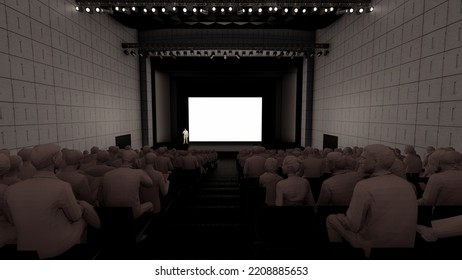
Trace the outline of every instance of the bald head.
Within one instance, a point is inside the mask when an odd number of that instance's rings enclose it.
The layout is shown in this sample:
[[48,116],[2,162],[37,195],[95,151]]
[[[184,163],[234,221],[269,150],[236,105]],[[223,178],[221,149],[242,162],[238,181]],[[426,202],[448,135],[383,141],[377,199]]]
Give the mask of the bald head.
[[59,163],[58,158],[60,161],[61,155],[61,149],[59,145],[50,143],[51,144],[46,144],[38,145],[33,148],[31,152],[31,163],[35,166],[37,170],[48,168],[55,165]]

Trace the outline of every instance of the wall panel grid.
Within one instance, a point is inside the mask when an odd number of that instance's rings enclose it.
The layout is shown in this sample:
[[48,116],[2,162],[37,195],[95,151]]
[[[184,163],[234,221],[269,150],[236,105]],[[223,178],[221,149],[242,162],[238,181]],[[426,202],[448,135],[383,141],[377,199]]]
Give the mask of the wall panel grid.
[[[415,145],[419,152],[423,152],[427,146],[451,146],[462,149],[457,141],[461,137],[462,103],[462,1],[456,0],[421,1],[417,0],[383,0],[372,1],[375,9],[374,13],[359,15],[345,15],[338,22],[316,33],[317,41],[330,43],[331,51],[328,56],[317,57],[315,61],[314,97],[318,106],[314,108],[315,112],[330,112],[317,114],[313,121],[313,144],[322,147],[322,135],[327,133],[339,136],[339,144],[345,145],[355,143],[386,143],[391,146],[402,147],[406,144]],[[343,113],[346,108],[350,113]],[[351,114],[355,110],[359,114]]]
[[[46,0],[0,1],[0,146],[14,152],[23,147],[52,142],[59,143],[62,147],[84,149],[89,149],[96,144],[103,148],[115,144],[115,136],[131,133],[134,146],[141,146],[141,129],[139,123],[139,90],[138,59],[124,55],[119,46],[121,42],[137,40],[137,31],[121,26],[107,15],[90,16],[84,13],[77,13],[74,8],[75,1]],[[120,124],[120,120],[128,120],[124,125]]]

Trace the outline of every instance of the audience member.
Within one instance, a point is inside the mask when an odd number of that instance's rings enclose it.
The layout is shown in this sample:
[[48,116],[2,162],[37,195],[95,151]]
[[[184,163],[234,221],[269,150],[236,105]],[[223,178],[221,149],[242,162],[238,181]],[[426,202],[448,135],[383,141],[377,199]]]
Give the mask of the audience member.
[[366,146],[359,161],[359,172],[369,178],[360,181],[356,184],[350,204],[346,214],[337,214],[329,215],[326,222],[330,242],[340,242],[344,239],[354,247],[363,249],[367,258],[371,249],[382,247],[388,248],[401,247],[413,247],[415,239],[417,218],[417,202],[411,184],[404,179],[390,173],[389,170],[396,157],[390,149],[380,143]]
[[19,179],[24,180],[31,178],[35,174],[36,170],[36,169],[32,164],[30,160],[30,156],[32,149],[33,148],[22,148],[22,149],[18,151],[17,155],[21,157],[23,163],[19,170],[18,177]]
[[265,162],[265,166],[266,172],[259,177],[259,185],[264,188],[265,188],[266,192],[265,198],[265,202],[267,206],[275,206],[276,196],[276,184],[283,179],[282,177],[277,174],[278,167],[278,163],[277,159],[273,158],[268,158]]

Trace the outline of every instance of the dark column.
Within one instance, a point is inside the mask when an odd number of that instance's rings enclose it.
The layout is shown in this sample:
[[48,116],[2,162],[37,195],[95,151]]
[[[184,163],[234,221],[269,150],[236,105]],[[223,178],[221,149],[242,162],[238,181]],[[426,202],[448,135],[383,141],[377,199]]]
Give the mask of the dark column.
[[148,115],[147,92],[147,68],[146,70],[147,65],[145,56],[139,56],[139,63],[140,85],[140,96],[141,128],[142,146],[148,145],[149,141],[148,132],[149,134],[148,119]]
[[305,118],[306,123],[305,132],[306,146],[312,146],[312,135],[313,123],[312,125],[313,117],[313,106],[314,84],[314,56],[308,55],[307,58],[307,70],[306,74],[307,79],[306,92],[306,120]]

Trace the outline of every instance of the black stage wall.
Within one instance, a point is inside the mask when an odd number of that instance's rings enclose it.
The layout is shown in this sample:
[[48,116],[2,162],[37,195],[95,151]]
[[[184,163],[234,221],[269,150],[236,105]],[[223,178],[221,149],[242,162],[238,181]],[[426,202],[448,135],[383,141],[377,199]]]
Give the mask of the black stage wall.
[[[205,58],[189,58],[165,59],[152,58],[153,73],[161,73],[169,77],[169,85],[168,90],[170,95],[169,102],[165,102],[165,93],[156,93],[156,81],[153,80],[153,101],[164,102],[166,106],[170,108],[170,120],[165,120],[168,116],[159,119],[153,114],[157,127],[163,123],[170,123],[170,142],[175,143],[183,142],[181,133],[184,127],[188,127],[188,97],[263,97],[262,120],[262,145],[269,147],[278,147],[284,145],[299,145],[300,138],[301,102],[301,82],[303,61],[300,57],[292,59],[288,58],[279,59],[273,58],[245,58],[237,59],[231,56],[225,60],[220,56],[213,59]],[[294,83],[288,87],[285,82],[290,74],[295,76]],[[284,106],[284,98],[296,101]],[[293,135],[286,136],[287,127],[294,128],[289,130]],[[159,143],[154,132],[155,143]],[[292,117],[286,117],[290,114],[296,114]],[[237,115],[240,108],[236,108]]]

